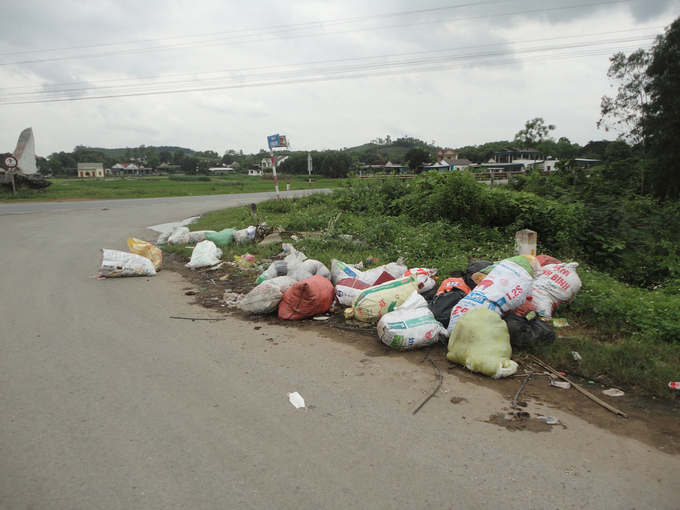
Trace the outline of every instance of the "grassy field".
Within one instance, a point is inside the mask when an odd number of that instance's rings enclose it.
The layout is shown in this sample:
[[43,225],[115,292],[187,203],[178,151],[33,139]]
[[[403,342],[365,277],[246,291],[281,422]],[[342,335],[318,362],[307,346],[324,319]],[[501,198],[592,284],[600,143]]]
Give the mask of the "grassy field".
[[[49,179],[53,184],[43,191],[21,190],[15,195],[10,191],[0,190],[0,201],[6,202],[23,201],[47,201],[83,199],[149,198],[185,196],[191,195],[198,196],[275,191],[274,179],[244,175],[230,175],[228,176],[214,176],[205,181],[174,180],[166,176],[154,176],[135,178],[118,177],[103,179],[80,179],[76,178],[58,179]],[[281,175],[279,179],[279,189],[284,192],[289,181],[291,190],[309,189],[309,178],[305,176],[289,176]],[[312,176],[312,185],[313,189],[337,187],[342,180],[328,179]]]
[[[680,392],[669,389],[668,382],[680,380],[680,344],[676,341],[680,327],[680,296],[670,291],[640,289],[618,281],[583,264],[577,270],[584,285],[572,304],[560,308],[554,316],[568,319],[571,327],[556,330],[559,339],[554,343],[529,350],[554,366],[585,377],[603,381],[631,392],[669,399],[679,399]],[[422,223],[364,212],[348,212],[338,208],[343,196],[342,190],[330,195],[264,202],[258,206],[258,220],[283,229],[300,237],[295,248],[329,267],[333,258],[352,264],[374,256],[381,265],[405,256],[408,267],[435,267],[442,280],[452,270],[464,270],[471,259],[499,260],[515,255],[513,239],[491,233],[457,231],[438,222]],[[225,228],[244,228],[253,223],[248,207],[239,207],[205,215],[188,228],[192,230],[221,230]],[[250,244],[225,246],[223,259],[233,261],[235,256],[250,252],[259,260],[280,252],[280,245],[264,248]],[[179,246],[167,246],[163,249],[190,256],[192,250]],[[578,351],[583,359],[576,361],[571,351]]]

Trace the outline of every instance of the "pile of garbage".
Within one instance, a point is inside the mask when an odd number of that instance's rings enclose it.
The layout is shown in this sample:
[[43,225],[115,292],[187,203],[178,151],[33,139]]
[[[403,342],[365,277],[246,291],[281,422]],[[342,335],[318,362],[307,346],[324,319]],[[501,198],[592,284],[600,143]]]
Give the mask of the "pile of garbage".
[[309,259],[290,244],[283,243],[284,252],[258,278],[256,287],[237,302],[236,306],[248,314],[268,314],[277,312],[280,320],[300,320],[324,313],[337,306],[345,306],[344,318],[376,324],[378,336],[387,345],[396,349],[413,349],[428,346],[440,341],[448,341],[448,360],[497,379],[517,372],[518,365],[511,359],[512,348],[554,342],[555,336],[551,323],[552,314],[557,307],[572,300],[581,288],[581,282],[576,272],[577,263],[565,263],[548,256],[520,255],[494,263],[490,261],[476,261],[440,283],[436,279],[437,269],[405,266],[402,259],[385,265],[364,269],[363,263],[349,264],[333,259],[330,269],[318,260]]
[[[251,273],[261,267],[254,289],[244,295],[230,293],[223,298],[229,304],[249,314],[277,314],[280,320],[302,320],[326,313],[333,308],[345,306],[344,318],[375,324],[379,338],[391,348],[404,350],[430,346],[439,341],[448,343],[448,360],[495,379],[516,373],[518,366],[511,358],[513,349],[555,341],[551,317],[557,307],[572,300],[582,286],[576,270],[578,263],[565,263],[546,255],[520,255],[496,262],[479,260],[472,263],[463,271],[456,271],[439,283],[436,268],[406,267],[403,259],[375,267],[375,258],[352,265],[332,258],[330,269],[321,262],[309,258],[289,243],[282,243],[282,251],[269,266],[258,266],[253,255],[236,256],[234,262],[225,262]],[[225,264],[220,246],[252,242],[262,234],[255,226],[239,230],[231,228],[220,231],[190,231],[185,227],[178,227],[166,237],[169,244],[195,244],[188,267],[215,269]],[[100,277],[121,276],[150,276],[161,268],[162,253],[155,245],[134,239],[128,239],[131,254],[102,249]]]

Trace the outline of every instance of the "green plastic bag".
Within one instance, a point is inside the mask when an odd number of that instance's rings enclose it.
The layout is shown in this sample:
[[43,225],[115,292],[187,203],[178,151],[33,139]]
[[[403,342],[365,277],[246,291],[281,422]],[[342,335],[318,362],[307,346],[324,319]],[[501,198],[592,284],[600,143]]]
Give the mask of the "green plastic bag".
[[233,243],[233,234],[235,229],[231,228],[227,228],[219,232],[206,232],[204,237],[208,240],[212,241],[215,245],[220,246],[228,245]]
[[495,311],[485,308],[481,308],[468,311],[460,318],[452,332],[449,341],[447,358],[451,361],[464,366],[474,372],[479,372],[495,379],[512,375],[517,371],[518,365],[510,359],[512,351],[507,325]]

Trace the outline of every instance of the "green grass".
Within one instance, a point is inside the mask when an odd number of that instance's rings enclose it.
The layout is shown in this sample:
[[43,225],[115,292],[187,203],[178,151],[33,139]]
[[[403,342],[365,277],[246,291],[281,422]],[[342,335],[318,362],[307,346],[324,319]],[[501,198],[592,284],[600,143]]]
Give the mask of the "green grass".
[[[6,202],[31,201],[47,201],[81,199],[117,199],[215,195],[275,191],[273,179],[242,175],[230,175],[228,176],[212,176],[209,181],[184,181],[172,180],[165,176],[130,178],[115,177],[104,179],[81,179],[75,178],[49,179],[53,184],[43,191],[20,190],[15,197],[11,191],[0,190],[0,201]],[[286,183],[290,182],[291,190],[309,189],[309,178],[301,176],[280,176],[279,181],[280,191],[286,191]],[[311,186],[315,189],[337,187],[342,180],[313,177]]]
[[[680,296],[677,286],[647,290],[628,285],[589,267],[581,266],[578,271],[584,286],[572,303],[559,309],[554,316],[567,318],[572,327],[556,330],[557,335],[566,337],[532,351],[553,366],[581,374],[585,377],[600,379],[641,394],[678,400],[680,393],[668,388],[668,382],[680,380]],[[389,216],[366,212],[349,212],[339,208],[337,203],[344,204],[341,193],[263,202],[258,205],[258,221],[299,236],[296,248],[311,258],[319,260],[328,266],[333,258],[352,264],[373,256],[382,264],[395,261],[399,257],[405,257],[407,266],[436,267],[441,280],[454,270],[465,270],[470,260],[498,260],[514,255],[514,241],[493,229],[466,228],[439,221],[414,223],[403,216]],[[205,215],[188,228],[194,230],[234,228],[244,228],[254,223],[248,207],[238,207]],[[251,244],[224,246],[224,260],[233,260],[235,256],[248,252],[260,259],[280,252],[280,245],[264,248]],[[583,359],[579,362],[574,361],[571,351],[578,351]],[[166,247],[179,253],[183,247]]]

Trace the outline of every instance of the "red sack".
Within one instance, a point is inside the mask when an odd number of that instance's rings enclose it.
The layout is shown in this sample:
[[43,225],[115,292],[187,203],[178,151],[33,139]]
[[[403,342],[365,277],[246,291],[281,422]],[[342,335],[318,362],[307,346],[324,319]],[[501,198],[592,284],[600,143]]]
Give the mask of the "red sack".
[[552,264],[561,264],[561,261],[553,257],[546,255],[541,254],[543,255],[537,255],[536,258],[539,263],[541,267]]
[[331,282],[325,277],[319,275],[315,275],[309,278],[298,282],[294,284],[284,293],[278,309],[278,317],[282,320],[300,320],[321,313],[328,311],[332,303],[334,295],[334,288]]

